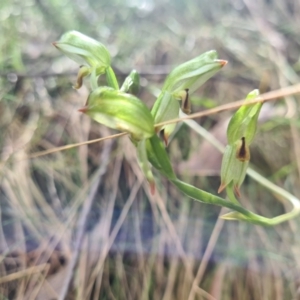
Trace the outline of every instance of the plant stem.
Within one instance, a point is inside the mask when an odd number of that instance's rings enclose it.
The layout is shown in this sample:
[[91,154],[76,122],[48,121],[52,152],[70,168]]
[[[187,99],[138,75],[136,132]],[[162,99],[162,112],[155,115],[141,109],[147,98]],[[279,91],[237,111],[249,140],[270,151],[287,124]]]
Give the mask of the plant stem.
[[109,66],[106,70],[106,78],[108,85],[109,86],[117,90],[119,90],[119,85],[114,72],[112,68]]

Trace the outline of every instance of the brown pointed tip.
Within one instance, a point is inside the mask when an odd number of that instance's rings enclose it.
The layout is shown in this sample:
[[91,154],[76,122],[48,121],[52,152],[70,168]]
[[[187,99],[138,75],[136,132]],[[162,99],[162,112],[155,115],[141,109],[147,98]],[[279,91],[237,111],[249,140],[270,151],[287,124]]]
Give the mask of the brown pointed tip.
[[55,47],[57,47],[57,42],[52,42],[51,44]]
[[86,113],[88,109],[86,105],[85,107],[83,107],[77,110],[80,112],[85,113]]
[[241,197],[240,191],[238,186],[234,186],[234,190],[237,196],[240,197]]
[[155,182],[153,181],[154,182],[149,182],[150,187],[150,191],[151,195],[154,195],[155,193],[156,187],[155,186]]
[[164,143],[166,148],[168,145],[168,139],[169,137],[168,136],[164,134],[163,137]]
[[223,68],[228,62],[227,60],[219,60],[220,63]]
[[226,186],[225,184],[221,184],[218,190],[218,194],[222,192]]

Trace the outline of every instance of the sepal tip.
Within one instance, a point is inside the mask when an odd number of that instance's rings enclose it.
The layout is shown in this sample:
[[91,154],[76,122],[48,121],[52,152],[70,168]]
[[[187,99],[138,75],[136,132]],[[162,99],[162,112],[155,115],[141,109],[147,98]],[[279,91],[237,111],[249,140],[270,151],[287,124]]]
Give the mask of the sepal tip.
[[80,112],[85,113],[86,113],[88,109],[88,108],[89,107],[85,106],[77,110]]
[[217,192],[218,192],[218,194],[222,192],[226,186],[226,184],[222,183],[221,184]]
[[227,65],[228,61],[226,60],[218,60],[223,68],[225,65]]

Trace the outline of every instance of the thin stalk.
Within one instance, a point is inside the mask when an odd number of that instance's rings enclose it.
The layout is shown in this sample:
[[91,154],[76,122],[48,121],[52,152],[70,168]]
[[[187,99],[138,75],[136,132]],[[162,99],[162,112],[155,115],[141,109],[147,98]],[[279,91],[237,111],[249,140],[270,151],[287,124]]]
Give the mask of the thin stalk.
[[116,76],[112,68],[110,67],[109,66],[106,70],[106,78],[108,85],[109,86],[117,90],[119,90],[119,86],[118,82],[116,78]]
[[278,100],[278,98],[285,97],[290,95],[299,94],[300,92],[300,84],[296,84],[288,87],[276,90],[266,93],[259,95],[256,99],[250,100],[245,103],[245,99],[221,105],[215,108],[210,109],[196,113],[188,115],[183,115],[179,118],[178,118],[155,124],[155,129],[166,125],[197,118],[218,113],[223,111],[236,109],[243,105],[251,105],[262,102],[273,101]]

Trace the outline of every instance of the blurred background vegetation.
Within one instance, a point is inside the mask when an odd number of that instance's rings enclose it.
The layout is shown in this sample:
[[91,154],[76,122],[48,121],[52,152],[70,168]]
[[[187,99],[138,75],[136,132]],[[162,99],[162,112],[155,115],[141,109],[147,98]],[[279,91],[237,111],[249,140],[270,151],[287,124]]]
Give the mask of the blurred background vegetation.
[[[60,299],[67,277],[74,278],[68,289],[67,299],[279,299],[300,299],[300,259],[299,218],[272,228],[267,228],[236,222],[224,222],[218,218],[220,208],[199,203],[185,197],[161,177],[156,176],[158,192],[152,197],[136,162],[135,150],[126,136],[111,142],[96,143],[36,158],[31,157],[35,152],[108,135],[114,133],[76,111],[86,102],[88,86],[76,91],[72,88],[79,67],[50,45],[66,31],[75,29],[100,41],[110,50],[120,83],[133,67],[140,71],[142,88],[139,96],[151,107],[155,93],[172,67],[211,49],[217,49],[220,58],[229,60],[228,65],[197,92],[192,99],[194,112],[243,98],[251,90],[258,88],[263,92],[284,87],[299,82],[300,66],[300,2],[291,0],[223,0],[219,1],[195,0],[109,0],[73,0],[2,0],[0,4],[0,177],[0,299]],[[299,175],[300,171],[299,98],[295,96],[264,106],[261,116],[259,132],[252,148],[252,166],[266,177],[300,198]],[[183,124],[168,148],[175,170],[186,181],[213,193],[218,190],[221,155],[212,146]],[[247,177],[242,189],[241,201],[243,205],[265,216],[275,216],[291,208]],[[232,111],[200,119],[199,123],[225,144],[226,125]],[[78,220],[85,202],[92,198],[93,203],[79,248],[74,242],[79,225]],[[69,274],[68,269],[76,254],[80,256],[73,272]]]

